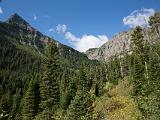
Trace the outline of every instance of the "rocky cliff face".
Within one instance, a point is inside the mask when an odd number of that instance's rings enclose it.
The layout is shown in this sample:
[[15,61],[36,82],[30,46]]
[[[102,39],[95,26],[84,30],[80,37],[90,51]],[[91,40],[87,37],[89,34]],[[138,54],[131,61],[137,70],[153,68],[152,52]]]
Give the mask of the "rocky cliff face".
[[[121,32],[114,36],[113,37],[113,38],[104,44],[99,48],[93,48],[86,51],[85,53],[88,57],[90,59],[102,60],[106,60],[111,57],[114,56],[118,56],[122,53],[126,52],[130,54],[131,54],[132,50],[131,52],[130,44],[131,36],[133,30],[132,30],[125,32]],[[152,44],[154,44],[159,41],[160,41],[159,36],[155,35],[153,36],[149,36],[148,34],[151,30],[149,28],[145,28],[144,30],[143,28],[144,40],[145,40]]]
[[131,31],[127,31],[129,32],[123,32],[119,33],[116,35],[110,40],[104,44],[99,48],[89,49],[89,50],[85,52],[89,59],[105,60],[111,57],[111,56],[115,56],[120,54],[121,53],[125,51],[129,52],[130,50],[130,43],[131,35]]
[[[16,34],[17,36],[17,42],[18,40],[21,44],[33,46],[37,49],[37,51],[41,52],[43,48],[44,48],[50,44],[50,43],[54,41],[53,40],[47,36],[43,35],[42,33],[38,31],[34,28],[20,16],[16,13],[9,17],[9,19],[7,21],[2,23],[5,28],[3,30],[7,31],[11,34],[15,36]],[[55,42],[57,42],[56,40]]]

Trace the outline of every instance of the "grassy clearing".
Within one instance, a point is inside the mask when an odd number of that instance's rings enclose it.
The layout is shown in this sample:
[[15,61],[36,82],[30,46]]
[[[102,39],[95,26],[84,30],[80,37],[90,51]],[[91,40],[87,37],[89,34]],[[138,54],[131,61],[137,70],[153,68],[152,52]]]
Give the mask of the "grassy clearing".
[[101,97],[97,98],[94,104],[95,106],[95,110],[98,114],[98,120],[137,120],[137,119],[140,114],[132,97],[131,98],[132,86],[126,78],[123,82],[122,80],[118,83],[119,84],[115,86],[109,83],[108,82],[104,88],[104,93]]

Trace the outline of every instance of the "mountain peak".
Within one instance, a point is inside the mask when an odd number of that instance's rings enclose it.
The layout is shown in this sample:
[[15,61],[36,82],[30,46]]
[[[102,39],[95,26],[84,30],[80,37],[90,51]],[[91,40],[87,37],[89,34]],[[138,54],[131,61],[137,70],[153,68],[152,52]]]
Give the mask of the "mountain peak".
[[23,27],[31,26],[29,24],[29,23],[24,20],[21,16],[16,13],[14,13],[14,14],[10,16],[6,22],[12,24],[17,25]]
[[11,15],[10,18],[21,18],[22,20],[22,18],[19,14],[15,13]]

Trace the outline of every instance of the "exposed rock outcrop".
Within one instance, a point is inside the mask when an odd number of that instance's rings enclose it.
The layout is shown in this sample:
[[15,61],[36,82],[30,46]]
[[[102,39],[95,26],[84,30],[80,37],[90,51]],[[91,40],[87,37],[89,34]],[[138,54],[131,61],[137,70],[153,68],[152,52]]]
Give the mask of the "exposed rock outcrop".
[[[17,41],[18,41],[22,44],[34,46],[37,50],[40,53],[42,49],[49,45],[53,41],[58,43],[58,42],[49,37],[44,35],[40,32],[38,31],[34,28],[20,16],[16,13],[12,15],[11,15],[6,22],[3,23],[7,25],[6,26],[5,30],[10,32],[10,34],[17,35]],[[9,26],[11,27],[8,27]]]
[[[97,48],[93,48],[86,51],[85,53],[88,57],[90,59],[102,60],[106,60],[111,57],[114,56],[118,56],[122,53],[126,52],[130,54],[131,54],[132,50],[131,52],[130,42],[131,43],[130,39],[131,41],[131,35],[133,31],[134,30],[130,30],[126,32],[121,32],[114,36],[113,37],[113,38],[101,46],[102,47]],[[158,35],[151,36],[148,34],[152,31],[151,30],[150,28],[144,28],[143,31],[144,36],[144,40],[148,41],[150,44],[154,44],[159,41],[160,41],[159,36],[160,35],[156,36]]]
[[129,53],[130,49],[129,44],[130,46],[131,31],[127,31],[129,32],[123,32],[119,33],[116,35],[110,40],[104,44],[99,48],[95,48],[87,50],[85,53],[88,57],[90,59],[105,60],[112,56],[114,56],[118,55],[123,52],[126,51],[128,51]]

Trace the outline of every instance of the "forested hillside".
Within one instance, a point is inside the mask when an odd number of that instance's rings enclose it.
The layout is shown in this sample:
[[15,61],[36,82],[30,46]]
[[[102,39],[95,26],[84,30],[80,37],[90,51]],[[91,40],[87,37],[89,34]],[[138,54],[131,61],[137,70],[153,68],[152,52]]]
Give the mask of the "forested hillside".
[[[57,72],[57,77],[59,84],[63,83],[65,85],[62,87],[67,87],[65,82],[70,83],[68,82],[73,82],[69,80],[75,75],[82,64],[85,66],[94,66],[100,64],[96,61],[92,61],[87,58],[87,56],[67,46],[63,45],[52,39],[44,35],[37,31],[33,28],[24,20],[18,15],[14,14],[5,22],[0,22],[0,47],[1,53],[0,66],[0,79],[1,77],[0,86],[0,100],[1,105],[0,109],[1,113],[1,119],[21,119],[22,114],[21,109],[22,99],[29,88],[29,85],[32,84],[36,87],[35,90],[38,93],[41,80],[43,75],[44,67],[43,62],[45,65],[46,58],[48,58],[51,53],[48,55],[46,48],[52,43],[56,45],[59,59],[59,66]],[[36,98],[38,103],[40,95],[36,96]],[[34,36],[35,31],[39,35]],[[38,113],[41,108],[37,108]],[[75,84],[75,79],[73,84]]]
[[[7,22],[0,22],[0,57],[1,55],[0,64],[0,119],[5,120],[160,120],[160,101],[159,97],[160,85],[160,45],[159,41],[160,37],[160,14],[158,11],[154,16],[150,17],[149,24],[150,22],[150,28],[147,32],[148,37],[144,37],[143,28],[137,26],[133,31],[131,35],[131,47],[132,55],[125,51],[118,56],[114,56],[107,59],[107,61],[103,61],[89,60],[86,55],[60,43],[44,35],[33,28],[17,14],[13,15]],[[149,42],[152,39],[157,42]]]

